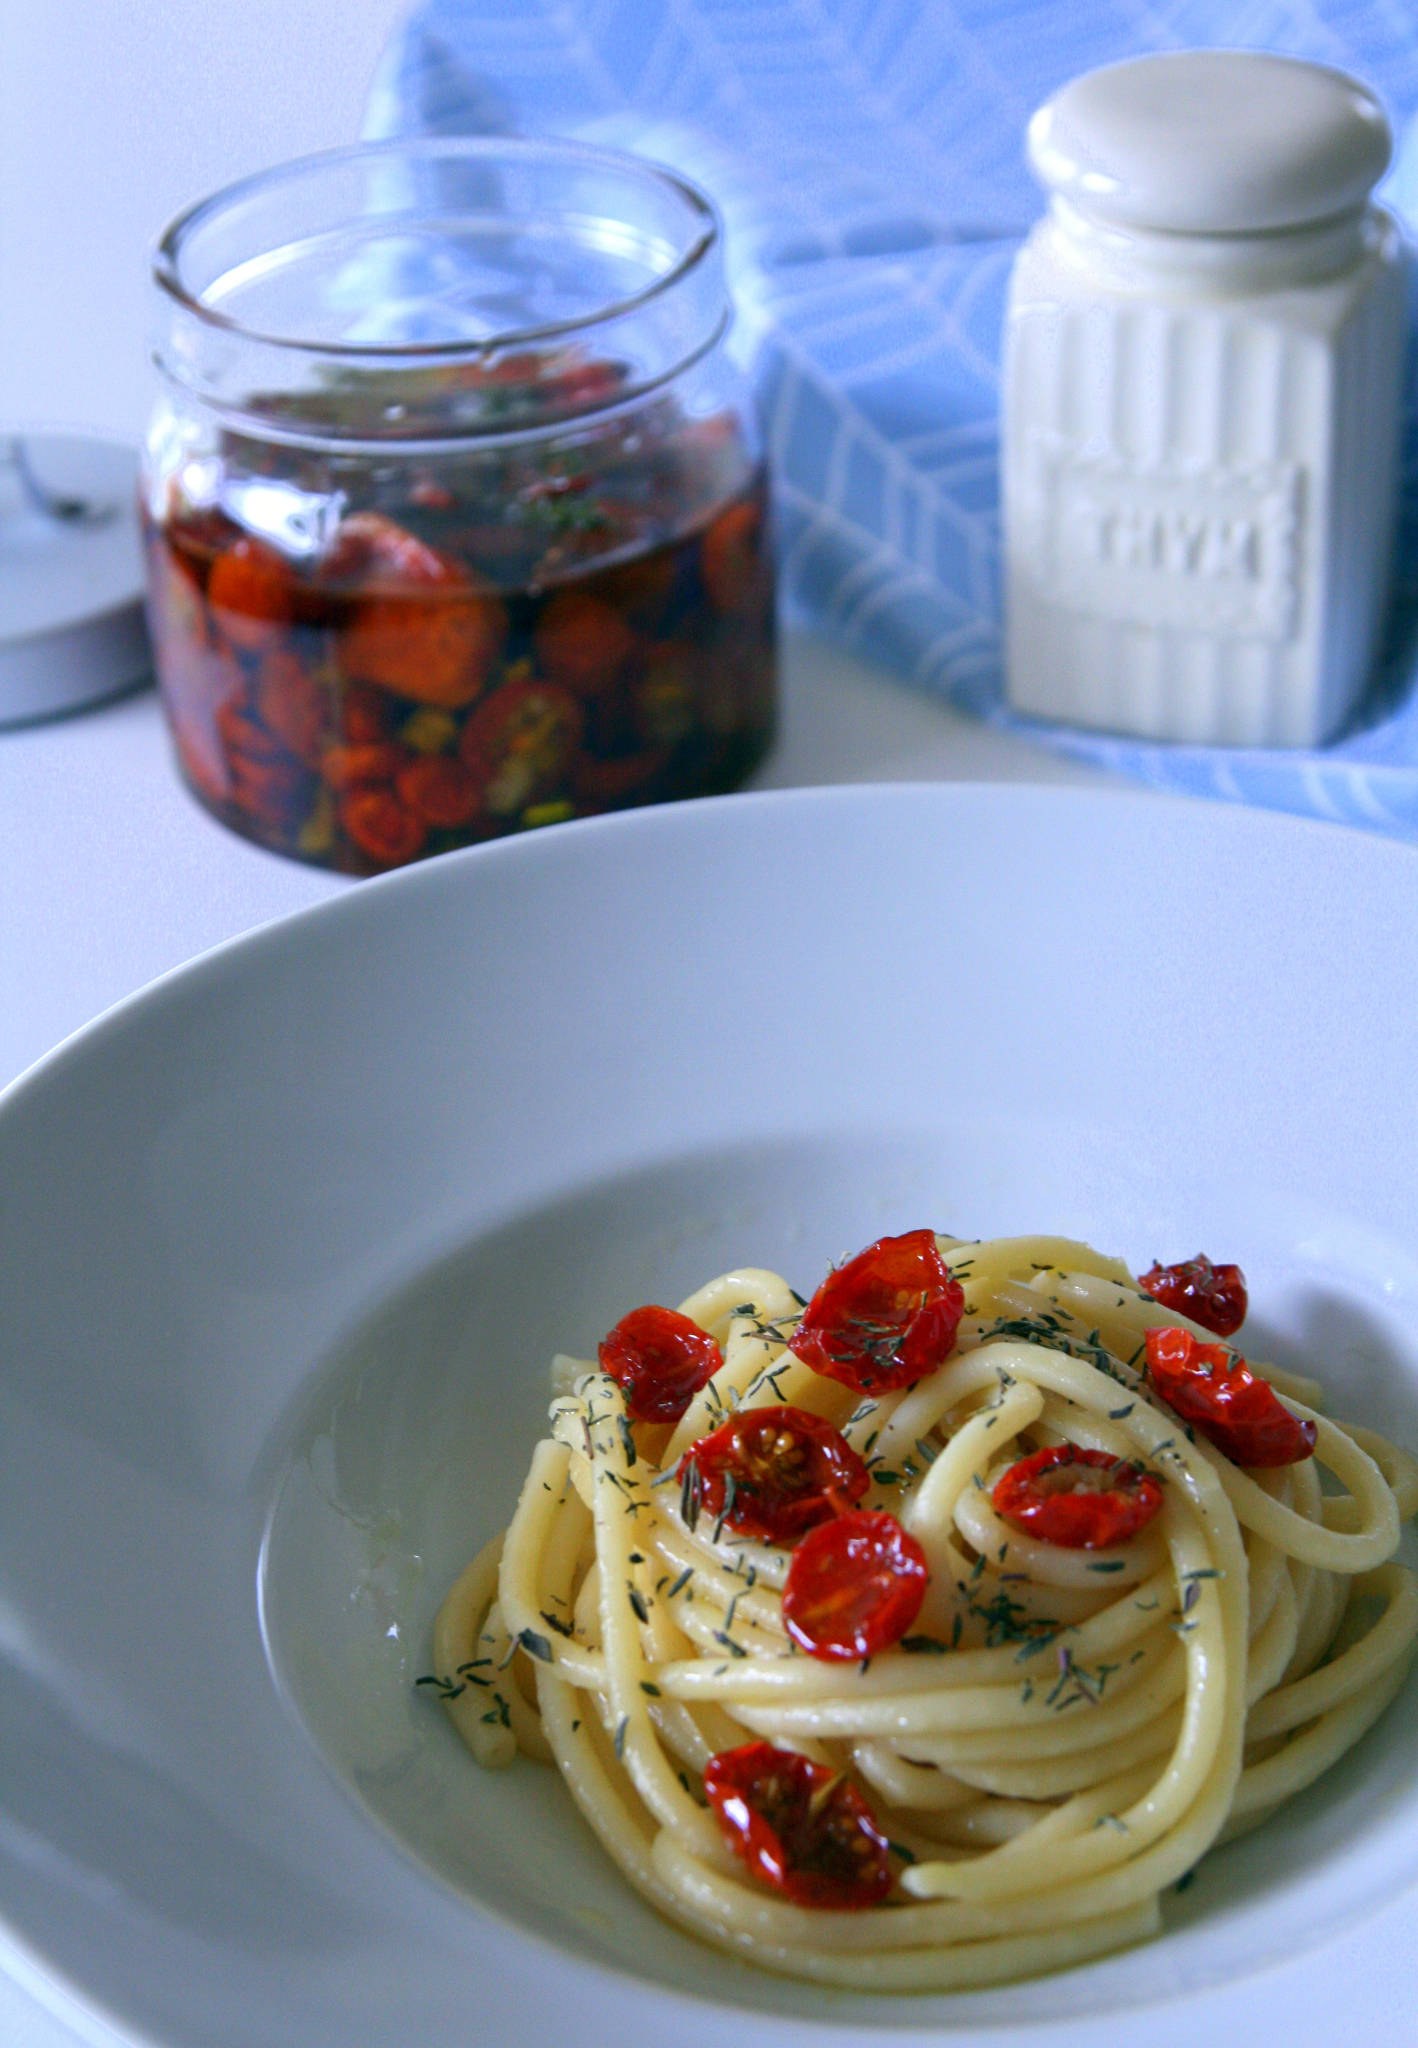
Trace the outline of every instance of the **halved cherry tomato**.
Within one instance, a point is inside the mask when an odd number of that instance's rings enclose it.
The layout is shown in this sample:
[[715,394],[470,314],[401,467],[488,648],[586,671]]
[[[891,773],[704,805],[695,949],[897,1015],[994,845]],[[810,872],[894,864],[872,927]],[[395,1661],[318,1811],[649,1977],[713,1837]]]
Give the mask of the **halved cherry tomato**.
[[228,800],[268,832],[281,833],[304,811],[311,787],[311,775],[291,757],[284,747],[250,712],[243,692],[218,705],[213,719],[225,754]]
[[580,806],[587,810],[611,806],[624,801],[636,791],[645,787],[664,767],[667,757],[665,749],[650,749],[631,755],[603,760],[587,754],[580,755],[571,767],[571,786]]
[[232,802],[257,822],[276,832],[286,831],[305,807],[310,785],[310,776],[300,765],[284,755],[273,761],[235,754],[229,761],[229,795]]
[[[341,693],[339,720],[343,738],[351,744],[373,744],[389,739],[395,723],[395,702],[380,688],[346,680]],[[407,707],[401,704],[397,707],[400,714],[407,715]]]
[[199,593],[205,590],[212,563],[233,542],[243,537],[243,529],[215,506],[186,505],[183,501],[183,494],[170,488],[167,516],[161,525],[148,526],[149,534],[161,543]]
[[1316,1422],[1291,1415],[1265,1380],[1252,1372],[1243,1359],[1223,1344],[1204,1344],[1179,1327],[1148,1328],[1145,1339],[1148,1375],[1160,1396],[1177,1414],[1239,1466],[1274,1467],[1300,1462],[1312,1455],[1317,1437]]
[[938,1367],[952,1347],[964,1306],[964,1290],[952,1277],[929,1228],[875,1242],[831,1274],[813,1296],[787,1347],[821,1374],[868,1393],[909,1386]]
[[712,1756],[704,1770],[704,1789],[728,1845],[762,1881],[798,1905],[832,1909],[860,1909],[879,1904],[891,1890],[890,1847],[864,1798],[852,1783],[829,1766],[759,1740]]
[[286,561],[273,547],[245,535],[231,543],[212,563],[207,582],[207,598],[218,623],[231,644],[256,653],[278,644],[294,614],[297,594],[294,577]]
[[452,710],[470,704],[481,692],[506,631],[506,614],[499,600],[455,560],[436,551],[381,513],[357,513],[343,521],[322,567],[322,579],[369,589],[370,595],[356,604],[337,638],[342,666],[351,677],[387,688],[411,700]]
[[390,789],[376,785],[350,788],[339,801],[339,818],[347,836],[360,852],[382,867],[393,867],[410,861],[422,850],[427,832],[425,822],[404,806]]
[[308,768],[318,768],[329,733],[331,704],[329,688],[290,649],[274,646],[262,656],[257,672],[255,687],[256,711],[268,729],[279,737],[294,757]]
[[673,589],[676,576],[676,557],[661,549],[653,549],[594,576],[594,591],[598,597],[643,623],[651,621],[660,614]]
[[404,804],[433,827],[453,829],[467,825],[477,816],[481,806],[480,790],[473,776],[460,760],[446,755],[429,755],[415,757],[400,769],[395,778],[396,793]]
[[612,686],[635,646],[636,636],[618,609],[584,590],[565,589],[549,599],[534,627],[533,638],[538,664],[550,678],[581,695],[593,695]]
[[339,638],[341,658],[350,675],[392,690],[413,701],[456,710],[473,702],[483,689],[503,634],[501,607],[491,597],[443,594],[437,596],[376,598],[361,604]]
[[457,502],[452,491],[431,476],[425,475],[415,477],[408,488],[410,501],[424,510],[445,511],[452,509]]
[[376,785],[388,785],[409,759],[407,752],[393,741],[373,741],[365,743],[336,744],[327,747],[321,755],[320,772],[333,790],[343,791]]
[[1139,1280],[1139,1287],[1166,1308],[1186,1316],[1220,1336],[1229,1336],[1239,1329],[1247,1312],[1248,1298],[1244,1274],[1235,1264],[1214,1265],[1202,1254],[1194,1259],[1164,1267],[1156,1263]]
[[711,601],[720,612],[750,611],[758,602],[767,582],[762,542],[762,504],[751,499],[732,504],[715,519],[706,532],[701,546],[701,572]]
[[1159,1479],[1136,1464],[1093,1449],[1062,1444],[1037,1451],[1013,1464],[994,1485],[992,1500],[996,1513],[1033,1539],[1068,1549],[1098,1549],[1128,1543],[1150,1524],[1164,1504]]
[[173,566],[182,558],[160,552],[155,546],[150,552],[149,614],[156,661],[161,672],[163,703],[183,770],[203,797],[214,804],[224,802],[231,792],[226,743],[217,726],[217,711],[224,705],[238,701],[245,692],[245,678],[236,654],[217,636],[209,635],[202,600],[195,583]]
[[785,1405],[743,1410],[690,1448],[678,1468],[683,1479],[692,1469],[697,1476],[701,1511],[736,1533],[788,1545],[808,1529],[853,1506],[869,1490],[870,1474],[865,1463],[835,1427],[804,1409]]
[[625,1395],[627,1411],[633,1419],[651,1422],[676,1422],[722,1362],[718,1346],[710,1335],[677,1311],[649,1304],[628,1312],[601,1342],[598,1354],[601,1368],[615,1380]]
[[907,1632],[921,1607],[928,1579],[927,1561],[920,1545],[890,1513],[857,1509],[817,1526],[804,1537],[793,1554],[784,1585],[781,1614],[788,1633],[808,1653],[825,1661],[856,1661],[892,1646]]
[[483,808],[495,817],[508,818],[556,792],[578,747],[582,728],[582,711],[573,694],[558,684],[527,677],[502,683],[470,714],[459,741],[459,755],[479,786]]
[[500,386],[522,382],[536,384],[545,371],[550,359],[545,352],[532,350],[506,351],[492,359],[466,364],[456,374],[456,381],[472,386]]
[[230,760],[239,756],[264,763],[275,762],[289,765],[286,751],[279,740],[253,716],[244,686],[241,690],[218,705],[214,714],[215,726]]

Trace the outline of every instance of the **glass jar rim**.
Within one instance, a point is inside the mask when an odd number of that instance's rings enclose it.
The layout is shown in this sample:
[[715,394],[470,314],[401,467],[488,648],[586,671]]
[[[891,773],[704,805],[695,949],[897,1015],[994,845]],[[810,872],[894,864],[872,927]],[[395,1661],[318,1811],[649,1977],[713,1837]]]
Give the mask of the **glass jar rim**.
[[[560,339],[621,320],[682,284],[722,243],[720,213],[705,191],[677,169],[633,153],[568,139],[501,136],[411,137],[355,144],[309,154],[247,175],[190,204],[171,220],[154,245],[150,269],[155,285],[185,314],[210,330],[275,349],[324,357],[360,358],[390,366],[483,357]],[[633,177],[680,198],[695,229],[669,268],[639,289],[578,316],[512,328],[469,340],[337,341],[266,331],[220,310],[184,281],[181,265],[184,247],[198,230],[224,213],[279,187],[348,167],[400,163],[430,166],[501,158],[528,163],[553,163]]]

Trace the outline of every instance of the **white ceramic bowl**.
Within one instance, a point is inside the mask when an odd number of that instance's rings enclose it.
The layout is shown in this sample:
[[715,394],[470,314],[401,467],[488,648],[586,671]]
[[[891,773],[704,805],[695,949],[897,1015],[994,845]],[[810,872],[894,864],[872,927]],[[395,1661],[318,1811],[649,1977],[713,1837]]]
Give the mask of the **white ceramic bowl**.
[[[547,831],[375,882],[204,958],[85,1031],[0,1100],[0,1907],[10,1965],[149,2039],[186,2048],[526,2048],[655,2033],[710,2048],[875,2040],[888,2027],[1060,2047],[1143,2005],[1150,2048],[1284,2009],[1296,2044],[1322,2010],[1312,1959],[1344,1927],[1417,1930],[1418,1805],[1412,1688],[1353,1757],[1269,1827],[1207,1863],[1157,1944],[1043,1981],[950,2000],[825,1995],[735,1965],[656,1921],[601,1860],[550,1772],[479,1773],[413,1679],[427,1667],[429,1619],[451,1575],[507,1514],[545,1408],[550,1353],[587,1351],[627,1305],[676,1298],[731,1263],[769,1264],[810,1288],[830,1257],[921,1222],[971,1235],[1041,1229],[1086,1237],[1139,1265],[1203,1250],[1244,1264],[1266,1349],[1324,1375],[1341,1410],[1418,1443],[1418,1091],[1414,1085],[1418,856],[1394,844],[1271,817],[1136,796],[949,786],[786,793],[676,806]],[[1382,1982],[1391,1931],[1366,1982],[1344,1986],[1351,2014]]]

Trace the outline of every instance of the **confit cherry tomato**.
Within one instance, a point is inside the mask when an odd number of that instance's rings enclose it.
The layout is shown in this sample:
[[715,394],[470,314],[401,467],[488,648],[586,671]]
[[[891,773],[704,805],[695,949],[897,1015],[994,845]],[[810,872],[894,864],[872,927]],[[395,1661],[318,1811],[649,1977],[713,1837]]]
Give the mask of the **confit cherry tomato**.
[[681,1477],[696,1474],[701,1511],[735,1533],[788,1545],[808,1529],[853,1506],[870,1488],[869,1468],[835,1427],[804,1409],[783,1405],[742,1411],[691,1447],[679,1464]]
[[388,785],[409,759],[408,752],[393,741],[379,741],[336,743],[324,748],[320,760],[320,772],[331,788],[341,792],[376,785]]
[[953,1345],[964,1305],[963,1288],[953,1279],[929,1228],[878,1240],[833,1272],[814,1294],[787,1347],[819,1373],[867,1393],[910,1386],[939,1366]]
[[860,1791],[832,1768],[761,1740],[712,1756],[704,1770],[704,1790],[727,1843],[757,1877],[796,1904],[829,1909],[862,1909],[882,1902],[891,1889],[890,1847]]
[[293,574],[283,557],[272,546],[244,535],[231,543],[212,563],[207,580],[207,599],[225,636],[233,645],[254,653],[278,645],[293,617],[298,593]]
[[427,826],[386,787],[372,784],[348,789],[339,801],[338,816],[345,833],[358,850],[381,867],[399,866],[413,859],[421,852],[427,835]]
[[601,598],[583,590],[564,589],[548,600],[532,632],[538,663],[549,677],[580,695],[593,695],[612,687],[636,645],[636,636],[618,609]]
[[461,761],[449,755],[416,756],[400,768],[395,777],[395,790],[400,800],[431,827],[455,829],[469,825],[480,814],[481,795],[474,777]]
[[593,812],[621,803],[646,786],[663,770],[667,757],[665,749],[644,749],[632,755],[603,760],[587,754],[579,756],[571,770],[571,785],[580,810]]
[[396,714],[408,709],[381,689],[346,679],[340,694],[338,718],[342,738],[349,743],[358,745],[379,743],[390,739],[396,720]]
[[224,751],[228,799],[267,834],[279,835],[289,830],[307,805],[312,777],[251,713],[243,693],[219,704],[213,720]]
[[287,757],[265,760],[253,754],[236,753],[228,757],[229,799],[258,825],[279,836],[289,832],[307,805],[310,779],[305,770]]
[[329,734],[332,714],[329,690],[317,675],[313,674],[291,649],[277,646],[268,650],[259,661],[254,688],[256,709],[265,726],[282,741],[291,754],[307,768],[318,769]]
[[598,571],[594,579],[594,594],[642,624],[655,620],[661,613],[674,588],[676,577],[676,559],[673,553],[662,548],[654,548],[606,570]]
[[766,567],[763,551],[761,503],[751,500],[737,502],[719,514],[705,533],[701,547],[701,573],[712,604],[721,612],[749,611],[760,599],[766,586]]
[[570,691],[556,683],[531,678],[508,680],[492,691],[469,716],[459,740],[459,756],[479,787],[483,807],[492,817],[507,818],[552,794],[562,782],[579,745],[583,722],[581,707]]
[[929,1574],[924,1553],[919,1544],[889,1512],[856,1509],[811,1529],[795,1549],[784,1584],[781,1615],[789,1635],[808,1653],[825,1661],[858,1661],[892,1646],[908,1631],[922,1604]]
[[1128,1543],[1150,1524],[1163,1506],[1162,1487],[1156,1477],[1137,1465],[1100,1451],[1064,1444],[1039,1450],[1015,1463],[1000,1478],[992,1492],[993,1507],[1001,1517],[1035,1540],[1070,1549],[1098,1549]]
[[321,569],[324,579],[370,592],[353,607],[338,636],[340,661],[349,676],[393,691],[410,700],[449,710],[464,708],[481,693],[506,632],[506,616],[502,603],[458,562],[431,547],[382,514],[365,511],[344,519]]
[[1239,1329],[1247,1312],[1248,1298],[1244,1274],[1235,1264],[1213,1265],[1203,1254],[1195,1258],[1165,1267],[1156,1263],[1139,1280],[1139,1287],[1166,1308],[1187,1317],[1220,1336],[1229,1336]]
[[226,743],[217,725],[218,710],[243,698],[245,676],[233,650],[209,630],[200,589],[185,559],[156,540],[150,549],[149,610],[155,657],[161,673],[163,701],[182,769],[208,803],[223,804],[231,795]]
[[627,1412],[635,1421],[676,1422],[722,1362],[718,1346],[710,1335],[684,1315],[664,1307],[649,1305],[634,1309],[624,1316],[600,1343],[598,1356],[601,1367],[625,1394]]
[[1145,1339],[1148,1375],[1160,1396],[1174,1412],[1239,1466],[1276,1467],[1303,1461],[1312,1455],[1317,1435],[1316,1422],[1291,1415],[1265,1380],[1253,1373],[1242,1358],[1223,1344],[1202,1343],[1179,1327],[1148,1328]]

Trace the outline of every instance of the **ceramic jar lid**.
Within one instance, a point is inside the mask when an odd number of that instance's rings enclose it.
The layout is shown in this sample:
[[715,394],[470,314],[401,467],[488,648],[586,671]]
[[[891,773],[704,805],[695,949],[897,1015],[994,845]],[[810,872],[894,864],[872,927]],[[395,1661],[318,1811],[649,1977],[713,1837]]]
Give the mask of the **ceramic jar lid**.
[[1393,138],[1378,100],[1355,79],[1324,67],[1264,53],[1198,50],[1146,56],[1101,68],[1073,80],[1040,109],[1028,128],[1028,152],[1035,173],[1052,192],[1098,221],[1124,228],[1216,235],[1282,229],[1320,221],[1359,209],[1389,162]]

